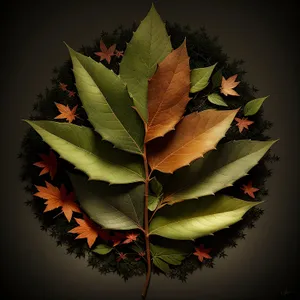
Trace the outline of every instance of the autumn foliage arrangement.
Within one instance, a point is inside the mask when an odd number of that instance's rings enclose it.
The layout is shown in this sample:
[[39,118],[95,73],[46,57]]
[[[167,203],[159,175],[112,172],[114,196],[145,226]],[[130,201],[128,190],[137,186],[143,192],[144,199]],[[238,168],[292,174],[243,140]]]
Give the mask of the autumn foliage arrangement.
[[[108,46],[101,39],[99,51],[94,53],[98,61],[74,50],[67,45],[71,59],[77,92],[68,89],[68,85],[63,82],[59,82],[59,88],[70,98],[78,95],[91,127],[73,124],[78,117],[78,105],[70,106],[55,102],[58,120],[25,120],[51,149],[49,153],[40,154],[40,160],[33,165],[40,170],[39,176],[50,176],[42,185],[35,185],[35,196],[45,200],[45,212],[58,210],[58,215],[64,215],[68,222],[76,225],[67,231],[76,239],[84,239],[93,253],[100,256],[115,252],[117,263],[132,261],[143,264],[146,269],[146,279],[142,294],[145,299],[153,267],[167,274],[173,268],[180,265],[190,256],[195,256],[200,263],[211,258],[212,248],[197,242],[199,238],[212,235],[240,221],[246,213],[262,202],[256,200],[255,193],[260,190],[250,180],[239,188],[249,199],[245,200],[227,194],[226,189],[248,174],[266,154],[275,141],[271,140],[262,141],[242,139],[223,142],[230,128],[235,127],[241,135],[255,123],[249,117],[254,116],[268,97],[257,98],[233,109],[227,108],[231,97],[240,97],[236,89],[239,85],[238,74],[224,77],[221,69],[215,72],[217,64],[191,69],[186,39],[182,40],[181,45],[174,49],[163,22],[153,6],[135,31],[125,50],[118,50],[115,44]],[[57,175],[58,163],[57,157],[75,166],[75,172],[68,173],[73,190],[67,190],[64,184],[58,186],[51,183]],[[187,113],[187,106],[201,91],[209,91],[202,97],[215,107]],[[113,56],[120,60],[118,74],[109,69],[104,63],[110,64]]]

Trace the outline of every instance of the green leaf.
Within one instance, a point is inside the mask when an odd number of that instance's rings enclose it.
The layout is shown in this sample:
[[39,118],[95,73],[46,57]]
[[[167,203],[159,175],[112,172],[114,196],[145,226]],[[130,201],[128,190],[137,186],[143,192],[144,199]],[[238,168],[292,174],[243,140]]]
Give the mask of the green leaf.
[[150,211],[154,211],[156,208],[158,204],[160,199],[159,198],[158,196],[150,195],[149,193],[148,198],[148,208]]
[[213,65],[208,67],[202,68],[193,69],[191,72],[191,82],[190,91],[191,93],[195,93],[200,91],[207,87],[209,83],[209,79],[216,65],[216,64]]
[[244,110],[244,115],[247,116],[253,115],[256,114],[262,105],[263,103],[269,96],[265,96],[267,97],[258,98],[250,101],[245,105]]
[[141,23],[128,44],[121,63],[120,64],[120,75],[123,81],[127,83],[127,87],[130,95],[133,99],[134,104],[139,114],[146,123],[148,119],[147,104],[148,81],[156,71],[157,65],[159,63],[171,52],[172,48],[171,42],[166,30],[165,25],[156,11],[153,4],[150,10],[146,17]]
[[158,258],[164,260],[166,263],[174,265],[180,265],[183,260],[185,259],[186,255],[191,254],[188,252],[184,252],[179,249],[162,247],[157,245],[150,244],[150,248],[153,258]]
[[213,93],[208,95],[208,100],[212,103],[216,105],[223,106],[228,106],[220,95],[216,93]]
[[216,196],[209,196],[198,199],[183,202],[170,206],[166,206],[159,210],[150,224],[149,230],[151,235],[159,235],[169,239],[188,240],[193,240],[200,237],[212,234],[215,232],[225,228],[241,220],[243,215],[251,208],[261,203],[262,202],[250,202],[223,195],[218,195]]
[[113,248],[107,245],[103,244],[100,244],[92,251],[98,254],[103,255],[108,254]]
[[75,76],[77,89],[84,108],[88,116],[89,121],[97,132],[101,135],[103,139],[112,143],[118,148],[133,153],[142,155],[144,144],[144,126],[136,111],[132,108],[133,103],[128,93],[125,85],[122,81],[119,76],[107,68],[101,63],[96,62],[91,58],[83,55],[75,51],[67,45],[73,64],[73,71]]
[[49,121],[34,121],[24,120],[41,136],[44,141],[60,155],[60,157],[73,164],[75,168],[84,172],[88,175],[90,180],[101,180],[106,181],[112,184],[125,184],[135,182],[143,182],[145,177],[143,163],[141,157],[115,149],[110,143],[101,140],[99,135],[89,128],[68,123]]
[[151,191],[157,196],[160,196],[162,192],[163,188],[161,184],[157,179],[156,177],[153,177],[150,181],[149,183]]
[[170,271],[169,265],[165,262],[159,258],[158,257],[154,257],[153,260],[154,265],[156,266],[165,273],[169,273]]
[[106,229],[121,230],[128,230],[142,227],[143,221],[144,199],[144,184],[118,185],[110,185],[104,182],[98,181],[88,181],[86,177],[78,175],[69,174],[75,193],[82,208],[92,220]]
[[217,147],[217,151],[212,151],[205,155],[204,159],[199,159],[191,163],[190,166],[182,168],[169,177],[165,189],[165,199],[162,200],[169,204],[180,202],[187,199],[191,199],[213,194],[218,191],[233,184],[238,179],[246,175],[249,170],[254,167],[276,141],[262,141],[241,140],[237,141],[231,141]]
[[212,88],[215,89],[216,89],[216,88],[221,86],[222,76],[222,69],[219,69],[212,77],[212,84],[213,84]]

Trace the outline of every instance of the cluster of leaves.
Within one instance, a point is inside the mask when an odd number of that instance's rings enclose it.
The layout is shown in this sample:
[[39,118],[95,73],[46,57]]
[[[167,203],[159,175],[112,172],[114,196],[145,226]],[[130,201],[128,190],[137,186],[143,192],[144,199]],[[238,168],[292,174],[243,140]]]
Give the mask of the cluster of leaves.
[[[97,251],[103,252],[110,250],[105,257],[105,259],[103,259],[103,257],[92,255],[90,261],[93,265],[97,263],[100,268],[102,271],[107,270],[115,270],[115,266],[119,265],[120,266],[119,270],[123,270],[123,274],[126,274],[126,271],[124,271],[124,266],[126,266],[126,270],[138,269],[143,271],[146,268],[143,268],[144,264],[143,263],[143,259],[135,260],[143,256],[138,254],[144,252],[142,251],[136,251],[133,249],[128,251],[129,248],[127,243],[123,243],[127,238],[123,240],[123,242],[119,244],[120,246],[124,247],[124,252],[120,252],[118,249],[118,254],[116,257],[115,254],[111,252],[112,248],[106,245],[106,248],[102,245],[98,246],[99,247]],[[176,265],[178,265],[178,261],[182,261],[183,260],[182,255],[186,252],[175,253],[171,256],[172,260],[169,259],[171,258],[166,258],[166,254],[165,256],[164,252],[165,251],[160,248],[158,248],[162,246],[155,245],[152,245],[152,252],[154,252],[153,259],[154,262],[155,260],[156,265],[162,269],[166,270],[166,266],[165,262]],[[201,95],[202,90],[198,92],[196,97],[195,97],[189,102],[189,106],[187,112],[188,113],[195,110],[202,110],[212,107],[207,107],[208,105],[215,105],[212,103],[207,103],[210,101],[207,96],[206,98]],[[212,240],[211,238],[209,237],[202,238],[202,241],[205,245],[209,244],[211,248],[215,249],[213,254],[210,255],[215,256],[218,254],[222,256],[223,254],[222,250],[216,246],[214,248],[213,242],[214,240],[218,240],[218,236],[222,236],[222,232],[218,232],[217,234],[216,232],[214,239]],[[195,268],[190,266],[189,265],[188,260],[185,260],[179,267],[173,268],[171,270],[171,274],[175,275],[177,273],[173,270],[180,270],[181,267],[181,275],[178,275],[179,278],[184,278],[186,273],[193,270]],[[267,140],[269,138],[262,136],[263,129],[267,127],[265,123],[263,128],[263,125],[262,127],[261,114],[260,116],[256,115],[255,118],[257,119],[251,122],[255,122],[256,125],[257,123],[256,131],[257,129],[256,135],[257,139],[263,140]],[[72,77],[71,75],[65,76],[64,72],[69,72],[69,69],[65,66],[63,72],[60,72],[59,77],[59,81],[62,82],[66,82],[75,89]],[[84,125],[90,128],[92,127],[87,118],[84,111],[82,109],[80,112],[81,118],[78,120],[78,125]],[[233,128],[233,130],[230,134],[230,136],[227,135],[224,140],[226,140],[226,138],[230,140],[235,139],[241,139],[245,136],[238,135],[236,131]],[[251,170],[254,176],[255,174],[255,170],[264,170],[263,174],[267,175],[268,172],[263,163],[261,163]],[[255,178],[256,182],[255,181],[255,186],[260,187],[260,191],[264,194],[264,190],[262,186],[263,184],[263,180],[259,180],[259,177],[255,176],[252,177]],[[239,229],[243,228],[241,221],[240,223],[236,224],[235,223],[236,227],[233,226],[229,229],[227,229],[228,234],[230,230],[238,232],[241,232],[235,229]],[[256,216],[260,216],[260,211],[257,209],[253,209],[245,216],[244,221],[247,220],[247,216],[251,216],[251,212],[255,212],[252,217],[256,215]],[[70,165],[69,165],[63,160],[61,160],[62,169],[61,172],[63,174],[65,169],[71,170]],[[233,72],[237,72],[236,71],[233,67],[229,65],[225,65],[224,61],[223,63],[223,69],[222,73],[226,76],[224,72],[226,71],[224,70],[229,70],[232,68]],[[237,104],[230,103],[231,99],[228,98],[227,103],[228,101],[228,106],[233,109],[241,105],[242,102],[236,103]],[[178,30],[178,27],[174,26],[174,28],[169,28],[172,30],[177,30],[177,34],[174,35],[175,38],[181,35],[184,35],[184,31],[180,30]],[[122,41],[122,37],[124,40],[124,36],[128,36],[128,31],[126,34],[126,31],[120,30],[120,35],[119,33],[118,39]],[[56,117],[57,111],[53,110],[53,114],[52,115],[50,110],[49,113],[46,118],[48,119],[52,119]],[[76,97],[74,97],[77,101],[69,104],[73,107],[78,104],[80,100]],[[35,138],[31,139],[37,141],[38,143],[37,136],[32,132],[32,130],[30,134]],[[161,243],[163,246],[163,241],[161,238],[159,241],[155,238],[154,237],[153,241],[157,241],[157,244]],[[236,189],[235,187],[235,193],[239,194],[239,190],[241,185],[240,183]],[[106,34],[102,34],[102,38],[107,38],[108,43],[111,42]],[[232,245],[232,241],[227,242],[225,238],[223,245],[223,246],[227,244]],[[61,190],[60,193],[65,195],[67,198],[67,194],[61,186]],[[41,104],[40,109],[41,112],[45,113],[45,111],[42,107],[44,103],[39,103]],[[207,85],[206,90],[204,88],[205,93],[211,88],[209,83],[209,85]],[[80,184],[74,184],[75,190],[81,186]],[[136,245],[140,247],[143,247],[143,242],[141,239],[140,244]],[[155,188],[155,184],[153,185],[152,183],[153,189],[153,193],[158,190],[156,189]],[[240,87],[242,88],[241,89],[247,90],[247,86],[245,85]],[[195,253],[199,253],[200,252],[202,248],[199,247]],[[90,51],[84,53],[93,53],[96,51],[90,49]],[[134,253],[136,254],[132,255],[132,259],[130,258],[130,254],[128,254],[132,252],[136,252]],[[132,265],[136,267],[135,263],[138,264],[139,268],[132,268]],[[247,93],[239,91],[239,93],[243,95],[247,95]],[[155,209],[155,201],[150,203],[152,204],[154,209]],[[59,88],[55,90],[55,93],[60,93]],[[200,99],[201,101],[200,105],[202,105],[201,109],[198,104]],[[57,179],[57,185],[61,182],[60,179]],[[227,194],[230,194],[230,189],[231,188],[227,189]],[[207,62],[203,60],[201,63],[205,65]],[[41,119],[45,119],[45,118],[42,114],[40,117]],[[155,200],[155,196],[160,196],[159,192],[158,195],[152,195]],[[114,35],[110,37],[110,39],[115,39]],[[192,59],[193,52],[192,50],[190,55]],[[45,101],[44,105],[48,105],[50,104]],[[54,169],[55,168],[51,167],[50,166],[49,171]],[[74,225],[68,230],[66,231],[68,231],[73,229]],[[77,233],[78,233],[82,234],[83,233],[77,230],[76,234]],[[110,263],[110,265],[109,265],[103,262],[105,261]],[[48,98],[46,94],[46,98],[49,103],[49,96]],[[73,117],[75,113],[76,108],[74,111],[73,109]],[[71,190],[72,185],[69,185],[69,189]],[[206,56],[207,60],[209,60],[209,56]],[[243,183],[248,185],[248,181]],[[44,144],[43,145],[44,149],[46,150],[46,148]],[[256,171],[256,174],[260,174],[261,173]],[[104,241],[105,239],[100,238],[100,240]],[[70,67],[68,62],[66,66]],[[70,121],[70,119],[67,121],[72,122],[74,119]],[[248,90],[248,95],[250,94],[249,91],[249,87]],[[204,99],[209,101],[205,101],[203,105]],[[253,135],[255,138],[255,133],[254,131]],[[220,145],[222,142],[226,142],[224,141],[220,141]],[[191,253],[190,249],[187,253]],[[196,34],[192,35],[195,39],[195,35]],[[41,152],[46,153],[46,151],[41,151]],[[81,206],[83,201],[80,201]],[[71,221],[70,225],[73,224],[71,219]],[[210,89],[210,93],[208,95],[212,94]],[[266,157],[264,158],[270,158],[270,156]],[[101,225],[103,225],[103,221],[102,220]],[[178,248],[178,244],[177,243],[176,248]],[[205,57],[205,51],[204,53],[202,52]],[[122,262],[127,264],[123,265]],[[198,43],[195,45],[199,45],[199,41]],[[118,246],[113,244],[112,246]],[[234,187],[232,187],[232,192]],[[61,206],[64,208],[63,204]],[[174,262],[174,257],[176,258]],[[126,259],[124,258],[129,258],[131,259]],[[252,99],[254,98],[251,95]],[[187,37],[187,41],[189,40]],[[77,82],[77,86],[78,88],[78,84]],[[64,103],[67,105],[68,101],[67,103]],[[142,113],[142,109],[141,107],[141,111]],[[83,121],[79,121],[80,119]],[[259,120],[259,122],[255,121]],[[41,149],[42,147],[40,143]],[[57,191],[56,189],[56,193],[58,193]],[[60,218],[56,218],[57,220]],[[128,253],[127,255],[124,253]],[[46,172],[47,170],[43,171]],[[119,43],[122,44],[122,42]],[[216,107],[212,106],[214,108]],[[62,110],[61,113],[63,113]],[[191,180],[191,178],[188,179]],[[83,243],[80,244],[83,245]],[[81,247],[84,248],[84,246]],[[130,264],[127,263],[130,262]],[[195,266],[194,263],[193,266]],[[195,57],[194,60],[195,62]],[[74,65],[74,60],[73,63]],[[79,93],[80,95],[80,90]],[[90,120],[90,115],[89,118]],[[51,173],[50,174],[52,177]],[[162,181],[164,180],[163,178]],[[67,182],[66,185],[68,184]],[[77,195],[77,190],[76,193]],[[76,214],[76,209],[75,212]],[[241,226],[240,228],[238,227]],[[121,228],[116,228],[119,229]],[[131,247],[134,248],[136,247]],[[163,257],[164,259],[161,258]]]

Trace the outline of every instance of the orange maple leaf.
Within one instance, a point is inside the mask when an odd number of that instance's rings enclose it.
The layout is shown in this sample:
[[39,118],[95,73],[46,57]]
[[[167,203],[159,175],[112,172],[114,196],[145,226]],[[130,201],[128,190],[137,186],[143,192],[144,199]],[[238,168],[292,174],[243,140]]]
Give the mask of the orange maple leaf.
[[118,58],[122,56],[123,56],[124,51],[121,51],[115,50],[115,54],[117,58],[118,56]]
[[243,185],[241,188],[244,192],[244,194],[248,194],[250,197],[255,198],[254,192],[258,191],[259,189],[252,186],[252,182],[250,180],[247,185]]
[[222,80],[220,89],[222,94],[223,93],[226,96],[230,95],[235,96],[239,96],[239,94],[234,90],[232,89],[234,88],[240,83],[239,81],[237,82],[235,81],[237,77],[237,74],[228,78],[227,81],[222,75]]
[[247,127],[255,122],[249,120],[246,118],[241,118],[243,119],[237,118],[235,118],[235,120],[237,123],[236,125],[239,129],[240,134],[242,132],[244,128],[246,129],[250,129]]
[[132,242],[137,240],[137,238],[139,235],[140,234],[130,233],[126,235],[126,240],[122,243],[124,244],[128,244]]
[[203,244],[202,243],[199,247],[195,248],[196,252],[192,253],[197,256],[200,262],[204,262],[203,261],[204,258],[209,259],[213,258],[208,254],[211,250],[211,248],[207,249],[205,249]]
[[63,183],[60,188],[60,189],[45,181],[47,187],[39,186],[34,186],[37,188],[38,192],[33,195],[47,200],[45,203],[46,205],[44,212],[50,211],[60,207],[62,207],[62,211],[69,222],[72,218],[73,212],[81,212],[78,206],[75,202],[75,195],[72,191],[67,195],[67,191]]
[[108,48],[106,46],[102,40],[100,42],[100,52],[95,52],[95,55],[99,56],[101,61],[105,59],[109,64],[111,60],[111,57],[115,55],[114,52],[115,52],[116,44],[114,44]]
[[63,83],[59,83],[59,86],[62,91],[66,91],[67,89],[67,85]]
[[90,249],[95,242],[98,236],[99,230],[97,226],[86,216],[84,214],[84,219],[75,218],[76,221],[79,226],[76,227],[69,231],[71,233],[78,234],[78,236],[74,239],[82,239],[86,238],[89,247]]
[[67,119],[70,124],[77,116],[75,113],[76,113],[76,108],[77,110],[78,105],[77,105],[71,110],[67,104],[65,107],[65,105],[57,103],[55,103],[58,109],[61,114],[55,117],[55,119]]
[[44,154],[39,154],[40,158],[41,156],[42,161],[32,164],[38,167],[43,168],[40,173],[39,176],[40,176],[47,173],[51,174],[50,175],[52,181],[55,175],[56,175],[57,169],[57,160],[55,155],[53,151],[50,150],[49,156],[48,156]]

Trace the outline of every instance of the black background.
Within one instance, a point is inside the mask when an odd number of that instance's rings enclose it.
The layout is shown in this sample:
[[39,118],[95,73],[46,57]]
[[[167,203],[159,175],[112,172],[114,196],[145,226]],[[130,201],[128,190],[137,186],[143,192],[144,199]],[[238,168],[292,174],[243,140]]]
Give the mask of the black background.
[[[265,118],[275,123],[269,134],[274,139],[281,138],[273,148],[282,160],[274,166],[274,174],[267,182],[270,193],[262,207],[266,212],[256,224],[256,229],[248,230],[246,240],[239,242],[238,248],[227,250],[227,259],[217,259],[214,269],[205,269],[190,276],[186,284],[159,276],[153,276],[147,299],[203,299],[207,300],[244,299],[277,299],[284,290],[300,293],[297,284],[297,270],[299,266],[299,179],[299,114],[300,102],[298,25],[300,14],[294,1],[222,1],[175,1],[161,0],[153,2],[163,19],[197,28],[204,25],[211,36],[217,35],[225,53],[232,58],[245,59],[246,79],[260,89],[258,96],[272,95],[265,101]],[[66,255],[64,248],[57,248],[54,240],[40,230],[39,225],[29,208],[25,206],[26,195],[18,178],[20,163],[16,158],[27,125],[20,120],[28,117],[37,94],[49,85],[53,67],[61,65],[69,56],[63,41],[67,42],[72,48],[77,49],[82,45],[90,45],[102,30],[111,31],[121,24],[128,26],[144,18],[151,4],[149,0],[131,1],[62,1],[18,2],[12,1],[1,9],[1,76],[0,80],[1,122],[1,271],[2,295],[6,294],[5,299],[20,298],[70,300],[89,299],[139,299],[144,278],[134,278],[125,283],[121,278],[115,275],[102,276],[96,271],[88,267],[85,261]]]

